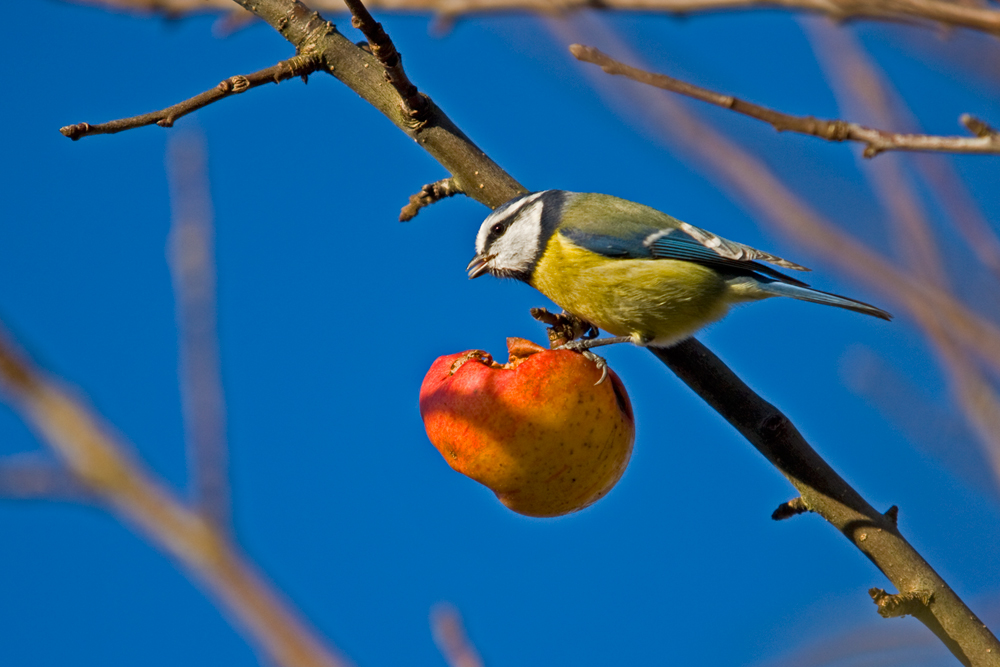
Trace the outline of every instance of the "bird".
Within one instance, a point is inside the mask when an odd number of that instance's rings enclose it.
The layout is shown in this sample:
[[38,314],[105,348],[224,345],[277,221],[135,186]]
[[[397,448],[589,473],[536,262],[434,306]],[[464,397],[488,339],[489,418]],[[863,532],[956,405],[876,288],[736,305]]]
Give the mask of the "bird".
[[864,302],[811,288],[808,284],[772,267],[798,271],[810,271],[805,267],[678,220],[652,207],[606,194],[547,190],[519,195],[495,209],[483,222],[476,237],[476,255],[466,268],[470,279],[486,275],[517,279],[532,286],[570,314],[612,335],[608,338],[572,342],[570,349],[583,350],[606,344],[630,342],[640,346],[670,347],[725,316],[732,305],[780,296],[847,309],[886,320],[893,318],[888,312]]

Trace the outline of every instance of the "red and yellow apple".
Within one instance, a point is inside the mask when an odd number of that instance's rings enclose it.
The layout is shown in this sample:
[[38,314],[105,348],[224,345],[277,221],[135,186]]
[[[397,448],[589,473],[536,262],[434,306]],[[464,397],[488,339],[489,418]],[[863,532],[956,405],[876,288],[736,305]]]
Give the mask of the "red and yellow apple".
[[549,350],[523,339],[509,338],[510,361],[504,365],[496,364],[489,354],[477,350],[439,357],[428,372],[420,390],[420,409],[429,438],[451,467],[490,488],[504,505],[518,513],[539,517],[557,516],[583,509],[606,495],[622,475],[630,459],[634,438],[634,419],[631,405],[621,380],[609,369],[607,380],[596,385],[603,371],[580,353],[567,350]]

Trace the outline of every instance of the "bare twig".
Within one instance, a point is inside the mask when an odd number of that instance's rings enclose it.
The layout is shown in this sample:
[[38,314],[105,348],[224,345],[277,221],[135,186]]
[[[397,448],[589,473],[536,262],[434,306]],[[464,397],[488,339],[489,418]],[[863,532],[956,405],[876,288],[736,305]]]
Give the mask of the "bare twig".
[[437,645],[449,667],[482,667],[483,663],[474,645],[470,642],[463,626],[462,619],[457,609],[447,603],[442,603],[435,606],[431,611],[431,625],[434,638]]
[[[1000,11],[990,6],[964,4],[945,0],[895,0],[888,2],[877,0],[601,0],[597,3],[593,0],[369,0],[369,6],[385,11],[412,12],[416,11],[437,12],[446,16],[529,11],[551,14],[594,9],[653,12],[683,15],[711,12],[772,10],[776,9],[817,13],[838,21],[862,19],[959,27],[1000,35]],[[141,13],[158,13],[172,16],[208,12],[229,12],[232,0],[68,0],[73,2]],[[342,0],[315,0],[312,4],[317,10],[339,11],[343,8]]]
[[384,69],[386,80],[394,87],[401,97],[404,112],[416,122],[424,120],[428,113],[427,98],[421,94],[407,76],[402,66],[402,57],[396,49],[394,44],[379,22],[375,21],[371,14],[360,0],[343,0],[352,14],[352,26],[361,31],[367,39],[371,52]]
[[216,317],[213,215],[209,191],[204,141],[193,132],[174,136],[169,144],[167,166],[173,212],[168,255],[175,293],[179,343],[179,370],[191,483],[195,503],[222,531],[229,528],[230,510],[224,395],[220,375]]
[[80,123],[59,128],[61,133],[74,141],[86,136],[101,134],[110,134],[154,124],[164,127],[171,127],[178,119],[199,109],[225,98],[268,83],[279,83],[284,80],[299,76],[305,78],[320,67],[320,62],[310,55],[298,55],[294,57],[249,75],[236,75],[221,82],[214,88],[189,99],[162,110],[100,124]]
[[772,513],[771,518],[776,521],[784,520],[810,511],[802,497],[800,496],[778,506]]
[[904,134],[869,128],[858,124],[841,120],[825,120],[807,116],[794,116],[712,91],[665,75],[653,73],[630,66],[613,59],[595,48],[576,44],[569,46],[571,52],[577,59],[600,66],[607,74],[624,76],[635,81],[680,94],[749,116],[771,124],[778,132],[789,131],[814,136],[830,141],[853,141],[865,144],[864,156],[869,158],[886,151],[928,151],[977,154],[1000,154],[1000,136],[983,124],[975,137],[951,137],[917,134]]
[[0,335],[0,387],[21,417],[60,458],[73,478],[124,521],[140,530],[173,557],[218,600],[229,615],[272,660],[285,667],[338,667],[345,665],[298,616],[232,543],[199,513],[185,506],[164,484],[132,459],[125,445],[115,439],[108,428],[78,400],[30,365],[4,336]]
[[436,182],[424,185],[419,192],[409,197],[409,203],[401,209],[399,218],[400,222],[405,222],[413,219],[421,209],[443,199],[462,193],[452,178],[447,178]]

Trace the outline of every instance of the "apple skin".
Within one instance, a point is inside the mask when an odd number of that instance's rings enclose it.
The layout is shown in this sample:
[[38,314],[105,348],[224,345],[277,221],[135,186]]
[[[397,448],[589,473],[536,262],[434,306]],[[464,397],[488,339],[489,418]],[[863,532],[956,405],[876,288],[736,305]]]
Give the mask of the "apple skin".
[[453,469],[489,487],[503,504],[517,513],[537,517],[553,517],[581,510],[606,495],[623,474],[631,455],[635,432],[633,410],[620,378],[609,369],[607,381],[595,386],[602,372],[580,353],[566,350],[548,350],[528,341],[509,337],[510,362],[501,367],[487,353],[475,350],[437,358],[424,379],[420,392],[420,410],[430,440]]

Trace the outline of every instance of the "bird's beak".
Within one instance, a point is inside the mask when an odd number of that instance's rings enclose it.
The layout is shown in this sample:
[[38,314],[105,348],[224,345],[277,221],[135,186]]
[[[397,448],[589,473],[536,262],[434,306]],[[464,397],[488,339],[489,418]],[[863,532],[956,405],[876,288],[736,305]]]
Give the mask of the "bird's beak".
[[488,261],[493,258],[490,256],[476,255],[466,268],[470,279],[473,279],[479,277],[488,271]]

